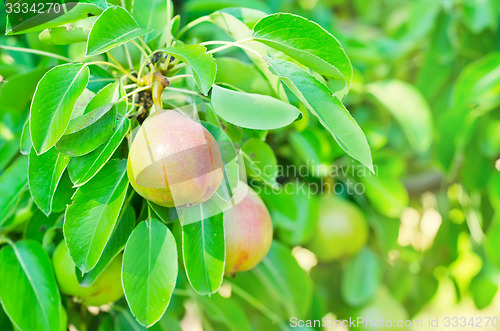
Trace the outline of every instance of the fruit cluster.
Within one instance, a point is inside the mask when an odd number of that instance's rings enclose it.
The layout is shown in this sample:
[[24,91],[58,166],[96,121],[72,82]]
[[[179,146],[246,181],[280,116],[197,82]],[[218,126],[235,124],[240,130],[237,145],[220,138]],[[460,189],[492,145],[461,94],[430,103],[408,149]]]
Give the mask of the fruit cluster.
[[[201,124],[174,110],[158,110],[147,118],[137,132],[130,147],[127,166],[127,175],[134,190],[144,198],[160,206],[181,208],[202,204],[211,198],[221,185],[223,178],[223,167],[220,150],[214,138]],[[226,240],[226,254],[225,275],[233,275],[237,272],[250,270],[263,260],[270,248],[273,236],[273,229],[270,214],[263,201],[246,183],[241,182],[233,190],[232,207],[224,211],[224,228]],[[71,258],[65,243],[61,241],[53,256],[56,276],[62,292],[78,298],[83,304],[97,306],[113,302],[123,296],[121,281],[121,254],[113,259],[94,282],[88,287],[80,286],[77,276],[76,266]]]

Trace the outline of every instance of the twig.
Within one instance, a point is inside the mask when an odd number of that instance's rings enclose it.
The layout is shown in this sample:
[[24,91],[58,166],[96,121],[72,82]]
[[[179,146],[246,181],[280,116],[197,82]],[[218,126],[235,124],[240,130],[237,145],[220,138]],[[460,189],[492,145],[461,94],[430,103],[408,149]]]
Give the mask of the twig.
[[193,91],[185,89],[178,88],[172,87],[166,87],[165,90],[176,91],[181,93],[193,95],[197,96],[207,99],[209,99],[200,93]]
[[179,79],[188,78],[193,78],[193,75],[189,74],[182,74],[180,75],[175,76],[171,77],[168,77],[169,81],[171,82]]
[[272,321],[276,322],[281,329],[285,330],[287,329],[284,323],[281,318],[262,303],[253,297],[244,290],[239,287],[232,282],[228,282],[231,284],[231,288],[233,292],[247,302],[256,309],[261,312],[261,313]]
[[146,58],[147,59],[149,59],[150,56],[142,46],[134,40],[132,40],[131,43],[138,48],[141,52]]
[[191,22],[182,28],[177,34],[176,39],[180,39],[180,37],[184,35],[188,30],[201,23],[210,21],[210,17],[206,16],[203,16]]
[[111,52],[106,52],[107,56],[115,63],[116,67],[130,79],[135,82],[137,82],[137,79],[134,77],[122,66],[121,65],[110,53]]
[[115,104],[119,103],[124,100],[133,95],[139,92],[149,89],[151,89],[152,85],[147,85],[149,86],[144,86],[146,87],[139,88],[127,94],[121,98],[116,101]]
[[54,58],[67,62],[73,62],[73,60],[69,58],[56,54],[48,52],[37,50],[19,47],[0,45],[0,49],[29,53],[45,56]]
[[144,38],[140,37],[138,39],[147,52],[151,55],[153,54],[151,53],[153,53],[151,49],[143,39]]
[[132,72],[134,70],[133,65],[132,59],[131,58],[130,53],[127,46],[126,45],[125,43],[123,46],[125,50],[125,52],[129,66],[129,67]]

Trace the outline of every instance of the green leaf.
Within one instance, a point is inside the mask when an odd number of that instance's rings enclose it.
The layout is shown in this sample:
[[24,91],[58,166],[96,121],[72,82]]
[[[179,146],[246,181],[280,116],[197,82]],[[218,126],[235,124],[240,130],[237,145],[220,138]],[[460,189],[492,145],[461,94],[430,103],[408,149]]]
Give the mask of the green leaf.
[[62,214],[53,213],[47,217],[41,210],[35,210],[28,223],[24,231],[24,239],[30,239],[35,240],[43,244],[43,240],[48,231],[49,230],[56,226],[57,222],[62,218]]
[[130,235],[125,248],[122,271],[122,282],[126,299],[133,314],[140,323],[147,327],[156,323],[165,313],[175,286],[178,270],[178,262],[177,249],[174,237],[168,228],[160,222],[154,219],[149,219],[139,224]]
[[[451,77],[455,78],[456,70],[452,65],[457,60],[459,55],[456,52],[453,40],[448,37],[449,31],[455,23],[452,17],[439,9],[440,3],[435,3],[438,7],[432,6],[431,12],[425,7],[425,14],[420,10],[425,16],[433,16],[434,26],[431,38],[427,37],[429,47],[423,56],[415,84],[428,101],[432,100],[433,106],[437,106],[436,98],[442,101],[448,103],[448,96],[441,92],[449,89]],[[418,32],[419,35],[422,30],[419,24],[413,24]],[[410,39],[411,37],[415,41],[414,36],[409,35]],[[436,17],[433,13],[439,14]]]
[[39,209],[43,211],[48,217],[52,210],[52,201],[57,187],[62,175],[70,160],[70,157],[57,151],[54,147],[42,155],[37,155],[34,149],[31,150],[29,158],[28,183],[32,197]]
[[[126,115],[129,109],[128,103],[126,99],[123,99],[123,101],[119,102],[114,105],[116,109],[117,114],[124,116]],[[123,85],[120,85],[119,94],[119,99],[123,97],[127,94],[125,89],[124,89]],[[118,120],[121,117],[117,117]]]
[[3,247],[0,251],[0,298],[5,311],[19,330],[51,330],[58,331],[60,327],[60,318],[61,300],[54,276],[50,260],[47,254],[37,241],[27,240]]
[[96,93],[109,84],[115,82],[116,78],[112,74],[112,73],[103,68],[98,65],[89,65],[90,73],[90,78],[88,83],[87,88],[93,92]]
[[[236,149],[228,135],[219,127],[210,123],[206,122],[200,122],[210,133],[216,141],[220,151],[224,167],[224,184],[219,187],[219,191],[223,191],[223,187],[229,185],[229,187],[235,187],[238,185],[239,177],[238,157],[236,151]],[[220,194],[220,196],[224,196],[226,194]]]
[[[498,240],[500,240],[500,214],[497,213],[493,219],[491,225],[490,225],[486,234],[486,241],[485,243],[486,251],[488,254],[489,259],[498,269],[500,266],[500,252],[498,249]],[[495,181],[499,182],[498,179]]]
[[206,212],[213,208],[218,208],[210,199],[207,203],[190,208],[185,211],[190,215],[179,213],[179,217],[182,227],[182,238],[183,258],[187,276],[190,283],[195,291],[202,295],[214,293],[221,287],[224,270],[225,252],[225,245],[223,223],[223,216],[222,212]]
[[3,108],[7,108],[15,111],[19,113],[23,113],[29,105],[35,91],[38,82],[46,72],[46,68],[40,68],[28,72],[9,77],[8,81],[3,84],[0,90],[0,104]]
[[93,16],[80,20],[72,24],[46,29],[41,32],[38,37],[40,41],[46,44],[53,45],[68,45],[83,42],[87,42],[88,36],[91,28],[97,19],[97,16]]
[[148,33],[148,31],[141,29],[134,19],[126,10],[118,6],[110,7],[101,14],[93,26],[90,32],[87,45],[87,50],[86,55],[91,56],[100,54]]
[[113,319],[109,323],[105,325],[101,322],[100,326],[99,331],[113,330],[118,331],[147,331],[148,329],[143,326],[136,321],[132,315],[129,309],[122,309],[113,314]]
[[71,180],[75,186],[80,186],[85,184],[97,174],[111,157],[122,141],[130,128],[130,120],[124,116],[118,116],[115,126],[116,128],[106,142],[90,153],[80,157],[72,158],[68,166],[68,170]]
[[73,203],[67,207],[63,229],[67,245],[75,264],[85,273],[94,268],[102,254],[106,244],[110,238],[124,200],[128,184],[128,179],[126,175],[126,160],[112,160],[93,178],[86,185],[79,187],[73,198]]
[[237,7],[239,6],[258,10],[265,11],[270,11],[269,5],[262,1],[258,0],[197,0],[195,1],[187,1],[183,9],[187,12],[191,12],[195,13],[202,12],[211,12],[216,10],[220,10],[229,7]]
[[107,104],[88,112],[83,114],[79,116],[75,117],[71,120],[69,125],[65,132],[65,135],[70,135],[76,133],[85,129],[89,127],[99,121],[103,116],[109,112],[113,105],[111,104]]
[[266,288],[274,288],[273,292],[282,294],[282,302],[290,316],[303,316],[308,312],[312,297],[312,283],[306,272],[300,267],[295,258],[286,247],[274,241],[270,250],[266,257],[256,270],[257,277],[268,282]]
[[297,15],[284,13],[279,13],[264,17],[255,25],[253,35],[254,40],[260,41],[266,45],[279,50],[322,75],[337,78],[344,79],[347,87],[350,86],[353,70],[350,62],[339,42],[328,32],[318,24]]
[[20,147],[18,143],[19,137],[17,134],[16,136],[12,137],[14,139],[10,139],[7,142],[2,144],[3,145],[0,149],[0,174],[4,169],[15,157],[18,153],[19,151],[19,147]]
[[267,190],[263,190],[261,196],[269,208],[271,214],[271,218],[278,229],[278,235],[280,240],[293,246],[303,245],[309,242],[317,228],[319,206],[317,196],[309,194],[309,190],[301,188],[301,181],[293,182],[286,182],[284,189],[275,192]]
[[278,59],[272,58],[268,58],[271,71],[279,77],[285,84],[307,107],[320,121],[321,124],[329,131],[340,146],[345,152],[373,171],[373,166],[370,148],[364,134],[359,126],[339,99],[333,96],[328,88],[313,76],[293,63]]
[[266,306],[280,316],[289,318],[293,316],[300,318],[305,316],[309,310],[312,298],[312,282],[305,270],[300,267],[295,258],[287,248],[278,242],[273,242],[269,253],[257,267],[248,272],[238,274],[236,278],[231,281],[233,293],[239,296],[243,295],[251,297]]
[[[3,309],[1,305],[0,306],[0,328],[5,331],[13,331],[13,326],[8,317]],[[0,5],[1,6],[2,6],[1,2]]]
[[[132,13],[139,26],[146,30],[153,31],[145,37],[147,43],[159,35],[163,30],[168,21],[168,7],[167,2],[170,2],[172,0],[144,0],[140,1],[134,1]],[[173,5],[170,3],[171,7]]]
[[[227,34],[234,40],[240,40],[245,39],[251,37],[252,32],[248,26],[243,22],[236,17],[229,13],[221,11],[216,11],[209,15],[208,14],[209,21],[213,23]],[[256,44],[260,51],[264,49],[264,48],[261,44],[257,42],[251,41],[250,43],[251,45]]]
[[25,155],[29,154],[32,148],[32,144],[31,139],[29,128],[29,118],[28,118],[23,128],[21,136],[20,146],[20,150],[21,154]]
[[[180,325],[181,319],[177,316],[179,315],[169,314],[170,308],[156,324],[149,328],[145,327],[135,320],[131,313],[129,309],[122,309],[113,313],[113,319],[109,322],[110,324],[103,325],[101,321],[100,327],[99,331],[108,331],[106,330],[122,331],[183,331]],[[174,294],[171,300],[170,306],[174,304],[176,299]]]
[[432,116],[430,107],[425,99],[417,89],[405,82],[394,80],[374,82],[367,86],[368,91],[376,97],[398,122],[402,128],[411,146],[419,153],[424,153],[428,151],[433,141],[433,131]]
[[24,116],[11,111],[0,108],[0,131],[0,173],[4,171],[4,170],[18,154],[20,147],[19,141],[22,134]]
[[73,116],[65,133],[56,146],[59,150],[73,157],[84,155],[92,151],[105,142],[113,134],[114,130],[116,110],[117,105],[113,104],[118,100],[120,93],[120,82],[114,82],[101,89],[89,102],[83,111],[79,112],[78,116]]
[[212,91],[212,104],[215,112],[226,121],[241,127],[263,130],[280,128],[288,125],[294,121],[301,113],[296,107],[282,101],[269,96],[239,92],[223,88],[215,85]]
[[23,187],[19,194],[15,198],[15,205],[9,209],[2,212],[8,217],[3,217],[3,219],[0,219],[0,232],[18,231],[24,227],[26,223],[34,212],[30,210],[32,206],[32,200],[29,191],[27,187]]
[[113,133],[116,120],[116,108],[111,104],[107,104],[90,112],[71,120],[70,124],[63,137],[57,142],[56,147],[58,150],[73,157],[81,156],[91,152],[101,145],[106,142]]
[[230,163],[232,161],[236,158],[236,150],[231,140],[223,130],[217,126],[207,122],[200,122],[210,133],[216,141],[220,150],[222,160],[224,164]]
[[487,260],[483,260],[483,268],[471,281],[469,289],[472,295],[475,305],[477,309],[482,310],[488,307],[492,302],[496,296],[499,287],[498,282],[498,270],[490,264]]
[[[250,8],[247,6],[243,6],[239,7],[233,6],[234,7],[220,9],[221,11],[229,14],[233,16],[244,23],[250,28],[253,28],[258,21],[267,15],[266,11],[259,10]],[[239,6],[242,4],[238,2]]]
[[78,99],[73,109],[71,120],[75,118],[82,116],[84,113],[85,109],[89,103],[95,96],[96,94],[86,87]]
[[299,160],[304,163],[307,164],[311,171],[310,175],[316,177],[321,178],[327,175],[328,167],[326,166],[331,159],[331,147],[326,134],[323,130],[319,129],[313,130],[307,129],[301,132],[292,132],[289,137],[291,145]]
[[[181,18],[179,14],[174,16],[173,9],[173,0],[168,0],[171,6],[170,11],[167,11],[169,19],[169,25],[165,26],[154,43],[161,46],[165,45],[169,45],[173,44],[174,38],[178,31],[180,26]],[[148,40],[152,40],[152,37],[149,37]]]
[[163,50],[168,54],[174,56],[187,64],[191,67],[196,84],[200,90],[205,95],[207,95],[215,80],[217,68],[215,60],[212,54],[207,54],[205,46],[197,45],[182,45],[174,47],[170,47]]
[[55,192],[52,205],[52,212],[64,212],[66,208],[71,202],[73,196],[76,190],[73,185],[70,179],[67,170],[63,174]]
[[202,304],[204,309],[207,313],[207,317],[211,320],[222,324],[227,327],[227,330],[238,331],[251,330],[250,322],[245,312],[238,302],[238,301],[231,297],[227,298],[223,297],[217,293],[209,297],[207,296],[200,296],[199,299]]
[[251,138],[245,142],[242,148],[243,155],[245,160],[246,169],[250,177],[262,180],[270,184],[271,186],[276,185],[276,181],[278,170],[277,160],[274,152],[268,144],[261,140],[256,138]]
[[[123,207],[119,216],[112,234],[104,249],[99,261],[93,269],[81,277],[79,284],[82,286],[90,286],[110,263],[124,248],[129,237],[135,226],[136,218],[134,209],[129,205]],[[81,275],[78,272],[77,277]]]
[[244,62],[235,58],[227,57],[216,57],[217,69],[216,82],[228,84],[249,93],[252,93],[269,95],[271,91],[269,84],[253,64]]
[[0,229],[5,219],[9,217],[13,211],[21,194],[26,187],[28,181],[27,177],[28,169],[28,157],[22,156],[16,159],[0,176]]
[[237,153],[232,141],[223,129],[211,123],[202,121],[201,123],[210,133],[216,141],[220,150],[222,160],[224,164],[230,163],[232,161],[237,157]]
[[[251,40],[244,42],[245,47],[243,50],[248,57],[255,65],[266,79],[268,81],[268,85],[272,88],[275,95],[283,99],[286,99],[286,94],[277,77],[269,72],[266,62],[262,61],[262,57],[268,55],[267,52],[266,47],[259,42]],[[221,29],[234,40],[237,41],[250,38],[253,32],[241,21],[234,16],[225,12],[219,11],[221,12],[216,12],[209,15],[210,22],[211,22]]]
[[160,206],[148,200],[147,201],[148,207],[151,208],[151,214],[153,218],[157,218],[158,219],[164,223],[168,224],[178,220],[179,218],[178,219],[177,211],[175,207],[166,207]]
[[89,69],[83,64],[66,64],[55,67],[44,75],[38,84],[31,106],[30,131],[34,149],[38,154],[42,154],[54,146],[63,135],[67,128],[71,118],[72,112],[78,98],[82,94],[89,79]]
[[360,179],[364,183],[365,189],[365,194],[375,209],[384,215],[395,218],[400,216],[404,208],[408,205],[409,199],[407,192],[401,181],[401,179],[388,173],[380,167],[377,175],[364,176]]
[[110,104],[114,104],[118,100],[120,93],[120,82],[114,82],[107,85],[100,90],[98,92],[92,100],[88,103],[84,111],[84,115],[104,105]]
[[483,30],[489,28],[493,31],[497,31],[497,21],[496,21],[498,13],[495,1],[489,0],[483,1],[470,3],[466,2],[461,5],[462,17],[461,21],[472,31],[473,31],[475,35],[479,34]]
[[450,108],[439,118],[439,122],[437,124],[437,132],[439,132],[436,145],[437,155],[437,159],[441,164],[443,168],[448,172],[453,171],[454,167],[453,165],[459,155],[463,153],[464,148],[468,143],[475,128],[477,118],[468,109],[465,115],[461,108]]
[[500,52],[494,52],[466,66],[460,74],[455,84],[454,93],[454,102],[455,106],[463,108],[463,117],[469,113],[470,109],[477,107],[483,112],[495,109],[500,103],[500,97],[498,92],[500,88]]
[[350,260],[342,270],[341,291],[342,297],[346,303],[352,306],[361,306],[371,301],[380,285],[382,273],[382,269],[377,257],[370,249],[367,248],[362,250]]

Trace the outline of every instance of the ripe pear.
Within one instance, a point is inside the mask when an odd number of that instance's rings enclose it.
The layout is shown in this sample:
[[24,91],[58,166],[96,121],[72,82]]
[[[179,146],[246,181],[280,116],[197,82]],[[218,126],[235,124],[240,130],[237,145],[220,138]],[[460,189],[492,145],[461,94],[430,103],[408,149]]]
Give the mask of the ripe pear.
[[225,275],[233,275],[237,272],[250,270],[263,260],[270,248],[273,236],[273,228],[270,213],[262,200],[247,184],[240,182],[234,193],[235,206],[229,209],[224,212],[224,226],[226,242],[226,256]]
[[154,113],[147,118],[139,129],[130,147],[127,166],[127,174],[133,188],[143,197],[161,206],[170,207],[199,204],[209,199],[217,190],[222,182],[223,176],[223,165],[221,155],[217,143],[211,134],[199,123],[182,114],[172,110],[161,110]]

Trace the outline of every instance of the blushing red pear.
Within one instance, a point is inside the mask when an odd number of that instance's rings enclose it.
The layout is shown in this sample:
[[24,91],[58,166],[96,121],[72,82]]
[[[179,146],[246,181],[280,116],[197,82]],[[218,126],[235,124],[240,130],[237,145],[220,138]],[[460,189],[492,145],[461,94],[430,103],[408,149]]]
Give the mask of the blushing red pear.
[[250,188],[244,183],[240,183],[234,193],[237,203],[233,208],[229,209],[224,212],[224,226],[226,241],[226,256],[225,275],[233,275],[237,272],[250,270],[263,260],[269,251],[272,242],[273,232],[271,217],[267,208],[261,198]]
[[161,206],[169,207],[198,204],[206,201],[216,192],[223,179],[222,161],[220,151],[214,138],[201,124],[173,110],[158,111],[147,118],[139,129],[130,147],[127,166],[127,173],[132,186],[141,196]]

